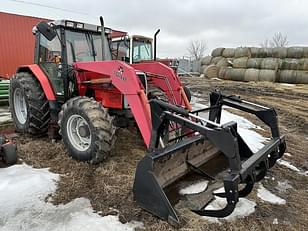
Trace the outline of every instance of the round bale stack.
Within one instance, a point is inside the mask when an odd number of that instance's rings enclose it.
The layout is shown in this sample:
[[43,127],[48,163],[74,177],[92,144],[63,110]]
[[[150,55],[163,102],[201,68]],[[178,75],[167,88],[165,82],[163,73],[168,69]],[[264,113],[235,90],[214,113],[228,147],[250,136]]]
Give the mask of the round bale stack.
[[211,54],[213,56],[207,56],[203,58],[201,62],[202,66],[201,70],[207,77],[212,78],[218,77],[224,79],[239,81],[262,81],[277,82],[296,83],[301,84],[308,83],[308,47],[284,47],[266,48],[250,47],[224,48],[220,47],[213,50]]

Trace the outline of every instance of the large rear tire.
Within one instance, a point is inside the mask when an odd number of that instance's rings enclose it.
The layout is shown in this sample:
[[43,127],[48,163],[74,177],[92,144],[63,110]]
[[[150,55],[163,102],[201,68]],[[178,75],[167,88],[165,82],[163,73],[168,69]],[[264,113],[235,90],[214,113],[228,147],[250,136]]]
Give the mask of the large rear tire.
[[31,74],[27,72],[21,72],[16,74],[16,76],[11,79],[10,84],[10,108],[12,116],[15,126],[17,132],[25,133],[29,133],[35,135],[45,134],[48,129],[48,124],[50,120],[50,115],[49,104],[44,92],[40,84],[36,78]]
[[113,148],[116,137],[115,134],[116,128],[113,124],[113,118],[108,114],[108,110],[102,107],[100,103],[91,98],[78,96],[69,100],[62,106],[62,110],[59,114],[59,120],[58,122],[63,141],[68,150],[70,156],[75,159],[83,161],[89,161],[94,164],[103,161],[110,153]]

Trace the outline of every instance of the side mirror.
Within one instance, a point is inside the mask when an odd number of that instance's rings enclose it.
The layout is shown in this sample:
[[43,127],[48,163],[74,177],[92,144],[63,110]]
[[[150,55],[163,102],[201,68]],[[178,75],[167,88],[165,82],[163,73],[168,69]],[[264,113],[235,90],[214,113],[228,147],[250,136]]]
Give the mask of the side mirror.
[[38,31],[46,37],[49,41],[53,40],[56,36],[57,35],[55,30],[48,24],[45,22],[43,21],[36,25]]

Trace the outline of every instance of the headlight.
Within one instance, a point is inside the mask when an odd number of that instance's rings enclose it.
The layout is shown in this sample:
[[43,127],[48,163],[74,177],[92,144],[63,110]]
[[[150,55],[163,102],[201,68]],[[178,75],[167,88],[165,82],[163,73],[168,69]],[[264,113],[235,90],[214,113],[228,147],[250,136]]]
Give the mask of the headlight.
[[69,27],[74,27],[74,22],[68,21],[66,21],[66,26]]

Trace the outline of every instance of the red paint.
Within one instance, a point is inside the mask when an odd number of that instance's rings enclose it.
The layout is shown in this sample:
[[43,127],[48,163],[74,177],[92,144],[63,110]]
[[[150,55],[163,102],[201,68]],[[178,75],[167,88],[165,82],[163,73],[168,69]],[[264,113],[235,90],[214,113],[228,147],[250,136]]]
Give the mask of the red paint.
[[38,22],[43,21],[48,21],[47,19],[18,15],[0,12],[0,27],[1,31],[0,40],[0,77],[9,78],[14,75],[18,66],[25,65],[34,62],[34,57],[35,37],[32,33],[32,29]]
[[111,37],[112,38],[117,38],[126,36],[128,33],[126,32],[116,30],[112,30]]
[[[112,84],[115,88],[125,96],[128,103],[134,116],[136,122],[143,137],[145,144],[149,147],[151,136],[151,116],[147,106],[148,103],[144,92],[138,77],[134,68],[124,62],[114,60],[112,61],[84,62],[79,62],[74,64],[74,67],[81,73],[77,78],[84,78],[84,75],[82,71],[94,72],[111,78]],[[100,95],[103,94],[98,92],[96,94]],[[85,82],[85,79],[81,80]],[[93,77],[96,78],[95,74]]]
[[36,78],[37,78],[41,85],[45,94],[47,99],[50,100],[56,100],[55,94],[53,90],[52,86],[48,78],[45,74],[37,64],[32,64],[34,65],[25,65],[18,68],[17,72],[27,71],[31,71]]
[[159,62],[146,62],[148,63],[144,63],[132,64],[131,66],[138,70],[142,71],[148,74],[153,76],[152,81],[154,85],[159,87],[160,88],[165,92],[169,99],[173,104],[185,106],[187,109],[188,107],[187,103],[183,98],[181,92],[182,85],[178,77],[175,73],[174,70],[167,66]]

